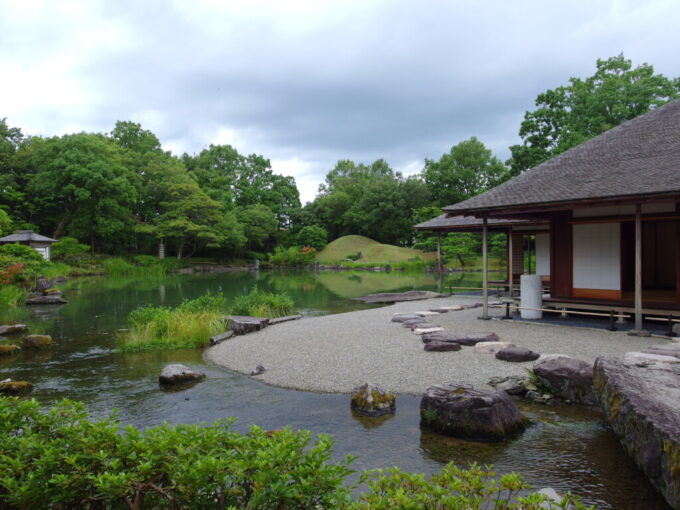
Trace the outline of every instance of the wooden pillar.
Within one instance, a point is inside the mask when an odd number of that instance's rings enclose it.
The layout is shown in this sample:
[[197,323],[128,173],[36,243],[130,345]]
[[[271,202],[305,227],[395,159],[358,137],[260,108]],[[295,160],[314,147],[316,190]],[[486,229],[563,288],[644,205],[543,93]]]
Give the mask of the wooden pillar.
[[510,227],[507,232],[507,243],[508,255],[507,259],[508,267],[508,285],[509,297],[512,298],[513,297],[514,285],[513,268],[514,264],[513,259],[513,237],[512,230]]
[[634,332],[642,332],[642,232],[641,209],[641,204],[636,204],[635,219],[635,294],[634,298],[635,310],[635,321]]
[[488,221],[486,217],[483,218],[482,241],[482,259],[483,293],[483,309],[481,318],[479,319],[486,320],[490,319],[488,312]]
[[443,269],[441,257],[441,232],[437,232],[437,270],[440,274],[441,273]]

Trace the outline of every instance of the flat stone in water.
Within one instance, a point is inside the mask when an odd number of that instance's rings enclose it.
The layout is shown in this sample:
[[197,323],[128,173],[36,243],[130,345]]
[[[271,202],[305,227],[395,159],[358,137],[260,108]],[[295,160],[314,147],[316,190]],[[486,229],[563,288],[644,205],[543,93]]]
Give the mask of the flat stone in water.
[[159,377],[159,383],[162,385],[177,385],[184,384],[201,380],[205,378],[205,374],[193,371],[184,365],[180,364],[169,364],[164,367]]
[[363,416],[373,417],[377,417],[395,413],[396,403],[394,394],[386,392],[380,386],[369,383],[365,383],[364,385],[354,388],[351,395],[351,409]]

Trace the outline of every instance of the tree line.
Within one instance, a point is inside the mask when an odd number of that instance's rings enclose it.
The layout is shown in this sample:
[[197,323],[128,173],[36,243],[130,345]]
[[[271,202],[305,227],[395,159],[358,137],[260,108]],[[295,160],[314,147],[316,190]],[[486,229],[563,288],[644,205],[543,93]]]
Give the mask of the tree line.
[[[440,214],[440,208],[471,197],[590,138],[679,96],[680,78],[668,79],[646,64],[635,67],[620,54],[606,60],[597,60],[595,74],[587,79],[571,78],[568,84],[538,95],[535,110],[526,112],[518,133],[523,143],[510,147],[511,158],[503,163],[475,136],[455,145],[437,160],[425,159],[422,173],[408,177],[392,169],[383,159],[367,164],[342,159],[328,172],[313,201],[302,206],[294,178],[276,174],[266,156],[241,154],[231,145],[211,145],[196,154],[175,155],[163,150],[157,136],[134,121],[118,121],[110,133],[79,133],[52,137],[24,136],[20,128],[8,126],[6,119],[0,120],[0,227],[4,236],[10,228],[30,228],[50,237],[72,236],[101,253],[166,253],[181,258],[200,254],[222,258],[260,256],[279,246],[322,246],[328,241],[347,234],[365,235],[383,243],[432,249],[434,239],[426,234],[415,237],[411,226]],[[474,241],[453,236],[446,245],[447,251],[474,250]]]

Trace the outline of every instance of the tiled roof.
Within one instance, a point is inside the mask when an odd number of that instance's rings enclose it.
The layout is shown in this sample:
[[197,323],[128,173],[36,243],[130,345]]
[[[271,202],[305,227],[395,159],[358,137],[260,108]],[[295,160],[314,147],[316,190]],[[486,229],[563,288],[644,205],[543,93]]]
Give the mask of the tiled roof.
[[470,213],[523,206],[577,201],[593,199],[597,200],[680,193],[680,100],[675,100],[607,131],[569,150],[478,196],[443,209],[455,213]]
[[43,236],[33,232],[32,230],[20,230],[15,233],[1,238],[0,239],[0,243],[7,243],[26,242],[30,241],[39,242],[57,242],[57,240]]
[[[482,229],[483,221],[482,219],[469,216],[462,216],[450,215],[445,213],[428,221],[416,225],[412,228],[418,230],[463,231],[474,231]],[[541,222],[530,221],[526,220],[511,220],[488,218],[488,227],[492,229],[497,228],[506,228],[512,226],[528,226],[541,225]]]

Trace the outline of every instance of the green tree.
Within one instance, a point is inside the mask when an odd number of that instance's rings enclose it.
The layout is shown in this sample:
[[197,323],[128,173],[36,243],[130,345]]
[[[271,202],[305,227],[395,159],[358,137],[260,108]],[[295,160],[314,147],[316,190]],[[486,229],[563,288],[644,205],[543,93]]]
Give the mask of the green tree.
[[246,245],[249,250],[265,252],[270,251],[268,243],[278,228],[276,216],[266,205],[260,204],[245,207],[241,209],[237,210],[237,217],[239,221],[243,226],[245,236],[247,241]]
[[459,143],[453,147],[437,161],[426,159],[423,177],[431,198],[435,205],[442,207],[456,203],[476,195],[500,183],[505,178],[507,171],[506,167],[475,136],[470,139]]
[[157,152],[161,151],[161,146],[157,136],[150,131],[142,129],[141,124],[128,121],[117,121],[113,130],[110,135],[119,147],[131,150],[138,153]]
[[620,55],[605,60],[597,59],[595,74],[585,79],[571,77],[568,84],[539,94],[535,102],[536,110],[526,112],[519,133],[524,143],[510,147],[512,157],[508,162],[514,175],[533,167],[607,130],[680,96],[680,78],[669,79],[660,74],[655,74],[652,66],[645,63],[633,69],[631,61]]
[[0,236],[4,236],[9,235],[12,231],[12,221],[10,217],[4,210],[0,209]]
[[319,251],[323,249],[326,246],[328,238],[328,232],[322,227],[315,225],[310,225],[302,228],[296,236],[295,240],[299,246],[309,246],[314,248]]
[[131,223],[131,209],[137,198],[136,191],[130,180],[131,175],[123,161],[122,155],[118,147],[102,135],[82,133],[37,140],[30,160],[35,172],[28,186],[28,190],[40,221],[40,226],[52,232],[53,237],[61,237],[63,232],[82,240],[87,239],[92,247],[101,243],[106,250],[120,244],[120,236],[125,235]]

